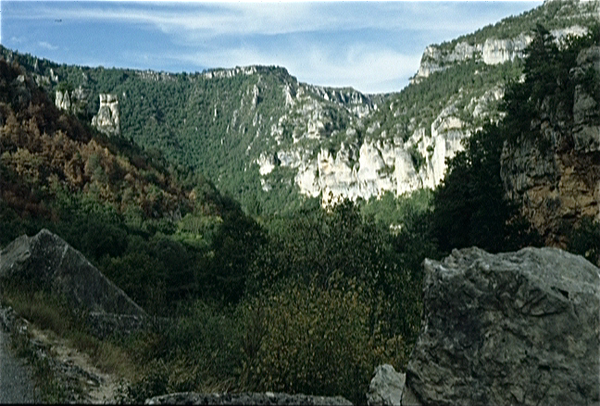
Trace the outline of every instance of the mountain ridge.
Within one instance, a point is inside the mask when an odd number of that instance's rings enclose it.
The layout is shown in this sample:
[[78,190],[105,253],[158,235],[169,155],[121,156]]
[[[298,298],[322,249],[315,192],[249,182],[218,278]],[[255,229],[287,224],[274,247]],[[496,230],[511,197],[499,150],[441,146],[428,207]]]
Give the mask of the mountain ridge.
[[[169,162],[201,172],[247,207],[260,207],[260,211],[275,212],[296,207],[307,197],[320,199],[323,205],[347,197],[353,200],[379,197],[388,192],[396,196],[422,188],[435,188],[445,174],[445,161],[461,149],[461,142],[487,122],[500,120],[499,106],[506,81],[519,79],[521,68],[520,57],[529,37],[528,30],[538,22],[549,24],[552,29],[581,35],[599,11],[598,2],[548,2],[519,16],[513,16],[451,41],[427,47],[412,84],[398,92],[381,95],[367,95],[350,88],[330,88],[300,82],[283,67],[250,65],[246,67],[220,68],[194,73],[175,74],[145,70],[90,68],[53,64],[31,57],[24,57],[38,82],[57,94],[61,87],[70,91],[71,104],[81,106],[74,112],[89,121],[99,112],[101,95],[114,95],[119,105],[119,122],[107,127],[105,131],[119,132],[147,149],[161,151]],[[487,65],[483,50],[486,43],[496,51]],[[12,53],[3,48],[4,55]]]

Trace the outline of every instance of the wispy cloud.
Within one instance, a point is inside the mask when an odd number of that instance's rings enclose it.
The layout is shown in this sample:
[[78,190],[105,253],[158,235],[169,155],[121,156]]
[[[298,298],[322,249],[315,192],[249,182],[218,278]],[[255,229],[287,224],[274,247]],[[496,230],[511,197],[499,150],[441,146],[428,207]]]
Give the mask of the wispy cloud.
[[36,44],[41,47],[45,49],[52,50],[57,50],[58,48],[58,46],[53,45],[46,41],[40,41]]
[[251,3],[197,4],[191,3],[178,4],[176,8],[169,5],[148,3],[143,6],[133,3],[123,5],[106,3],[101,6],[89,6],[84,4],[74,5],[66,5],[50,6],[46,5],[39,8],[35,14],[23,14],[18,17],[25,19],[53,19],[60,18],[63,22],[92,20],[108,22],[121,22],[137,24],[148,24],[168,33],[181,32],[202,34],[210,36],[250,34],[278,34],[309,30],[322,29],[328,25],[326,19],[315,19],[311,13],[313,6],[309,3],[279,3],[267,4]]
[[[535,4],[500,2],[288,2],[250,2],[186,2],[36,2],[34,13],[31,6],[23,6],[18,2],[7,2],[13,27],[45,26],[56,35],[30,39],[37,48],[31,51],[51,50],[66,54],[65,61],[102,60],[105,66],[126,66],[140,68],[188,70],[258,64],[284,66],[301,81],[330,86],[352,86],[364,92],[398,91],[417,70],[421,53],[427,44],[448,40],[473,31],[510,14],[509,10],[533,8]],[[78,36],[84,26],[89,40],[82,41]],[[67,47],[72,49],[67,56]]]
[[253,34],[272,35],[301,32],[367,29],[397,30],[429,30],[458,31],[467,29],[478,28],[490,22],[490,13],[480,12],[476,15],[465,16],[466,5],[457,2],[443,2],[437,3],[423,2],[357,3],[297,2],[263,3],[236,2],[228,3],[180,3],[175,6],[171,3],[120,3],[106,2],[100,6],[78,3],[61,3],[49,5],[45,3],[38,8],[35,13],[21,14],[19,18],[30,19],[60,19],[64,21],[81,21],[92,20],[108,22],[121,22],[152,25],[166,33],[176,33],[200,37],[213,37],[223,35],[249,35]]
[[11,42],[19,44],[24,42],[25,40],[25,39],[21,37],[11,36],[10,39]]

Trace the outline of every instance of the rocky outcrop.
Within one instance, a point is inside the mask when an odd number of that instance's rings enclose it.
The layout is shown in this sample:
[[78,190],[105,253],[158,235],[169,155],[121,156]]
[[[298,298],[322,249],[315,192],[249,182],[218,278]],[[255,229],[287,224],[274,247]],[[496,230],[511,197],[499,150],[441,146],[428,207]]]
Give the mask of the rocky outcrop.
[[[526,48],[531,42],[533,38],[529,33],[522,33],[512,38],[488,38],[482,43],[476,43],[472,45],[465,41],[458,42],[452,47],[431,45],[426,48],[422,56],[419,68],[415,76],[411,79],[411,83],[418,83],[435,72],[444,71],[454,64],[472,59],[490,65],[496,65],[522,58]],[[576,25],[567,28],[552,30],[551,33],[559,45],[568,35],[583,36],[588,32],[586,28]]]
[[[573,129],[574,149],[579,152],[586,153],[596,152],[600,151],[600,108],[599,104],[600,98],[600,88],[596,82],[591,88],[587,88],[582,84],[578,84],[575,90],[573,110]],[[600,46],[595,46],[581,52],[577,59],[577,67],[570,72],[574,79],[580,82],[584,81],[585,76],[594,70],[596,77],[600,77]]]
[[78,88],[70,92],[69,90],[57,90],[55,94],[55,103],[56,107],[64,111],[76,114],[80,113],[84,111],[87,98],[87,91],[82,88],[84,87],[80,86]]
[[398,373],[390,364],[385,364],[377,367],[375,370],[374,376],[370,382],[369,391],[367,394],[367,403],[371,406],[400,406],[405,385],[406,374]]
[[335,397],[311,396],[299,394],[293,395],[282,393],[274,393],[270,392],[262,393],[242,393],[234,394],[228,393],[216,394],[205,394],[189,392],[184,392],[160,396],[148,399],[144,403],[148,405],[167,404],[209,405],[312,405],[335,406],[351,406],[352,404],[344,398],[339,396]]
[[[600,111],[597,101],[600,97],[589,92],[599,92],[597,83],[590,88],[578,83],[575,92],[571,122],[559,116],[553,111],[542,111],[541,120],[532,124],[532,131],[538,131],[540,139],[545,141],[541,144],[531,140],[525,140],[515,145],[507,144],[503,150],[501,160],[501,174],[508,197],[521,205],[523,213],[543,237],[547,245],[565,247],[568,234],[573,227],[584,216],[600,220]],[[596,46],[581,52],[577,59],[577,67],[571,71],[571,75],[576,79],[592,69],[600,76],[600,47]]]
[[119,288],[110,281],[80,253],[59,237],[44,228],[34,237],[20,236],[0,252],[0,280],[11,280],[26,283],[31,286],[63,296],[72,307],[84,309],[91,313],[108,314],[118,314],[142,317],[147,316],[144,310],[135,303]]
[[422,330],[407,366],[406,387],[424,404],[451,405],[483,404],[504,405],[512,404],[531,405],[570,405],[597,404],[600,400],[600,332],[600,270],[583,258],[554,248],[526,248],[517,252],[493,255],[476,248],[456,250],[441,262],[425,260],[424,306]]
[[[419,127],[406,142],[396,137],[380,139],[373,137],[366,139],[360,144],[342,142],[338,151],[334,153],[326,149],[321,149],[316,159],[312,159],[309,152],[295,155],[301,157],[301,162],[293,162],[289,165],[298,171],[295,180],[301,193],[315,197],[322,193],[324,206],[347,197],[352,200],[379,197],[388,191],[398,196],[424,187],[433,188],[439,184],[445,175],[447,160],[463,149],[462,140],[470,135],[471,131],[458,116],[458,110],[451,104],[448,108],[444,109],[431,125],[431,135],[427,135],[425,129]],[[272,160],[262,159],[260,165],[261,174],[270,172],[275,166]]]
[[98,112],[92,119],[92,125],[101,132],[107,135],[111,136],[120,134],[120,124],[118,102],[117,96],[113,94],[99,94],[100,104]]
[[56,107],[62,110],[66,111],[70,111],[71,109],[71,99],[70,94],[68,90],[63,91],[57,90],[55,96],[55,103]]

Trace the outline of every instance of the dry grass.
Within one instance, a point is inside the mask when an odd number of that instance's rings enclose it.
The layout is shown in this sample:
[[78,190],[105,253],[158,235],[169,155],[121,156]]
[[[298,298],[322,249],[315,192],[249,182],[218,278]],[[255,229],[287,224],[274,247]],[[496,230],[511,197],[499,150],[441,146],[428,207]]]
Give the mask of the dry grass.
[[[46,293],[32,290],[26,287],[3,283],[3,302],[14,309],[18,314],[42,330],[50,331],[58,337],[66,340],[70,347],[88,355],[94,366],[103,372],[114,375],[121,379],[131,381],[140,373],[139,368],[133,360],[132,349],[139,345],[134,341],[119,343],[108,340],[99,340],[88,332],[80,316],[76,314],[63,302]],[[54,387],[46,385],[48,390],[43,390],[43,398],[48,399],[56,399]],[[47,368],[40,364],[36,374],[44,381],[49,372]],[[26,357],[26,345],[21,342],[22,355]],[[141,335],[138,340],[144,339]]]

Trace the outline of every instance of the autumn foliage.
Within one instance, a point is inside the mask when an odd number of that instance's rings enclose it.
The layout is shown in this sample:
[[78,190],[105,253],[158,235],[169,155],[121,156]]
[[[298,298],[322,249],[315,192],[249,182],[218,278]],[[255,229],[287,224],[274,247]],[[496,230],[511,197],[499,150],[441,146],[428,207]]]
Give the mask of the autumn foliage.
[[60,189],[73,193],[92,194],[101,201],[110,203],[121,212],[129,206],[139,206],[147,217],[155,218],[176,210],[179,206],[191,204],[187,193],[177,185],[167,171],[149,163],[147,158],[134,145],[123,140],[111,140],[98,133],[69,114],[58,110],[48,97],[16,63],[10,64],[0,59],[0,175],[0,198],[21,215],[46,216],[51,214],[43,201],[52,197]]

